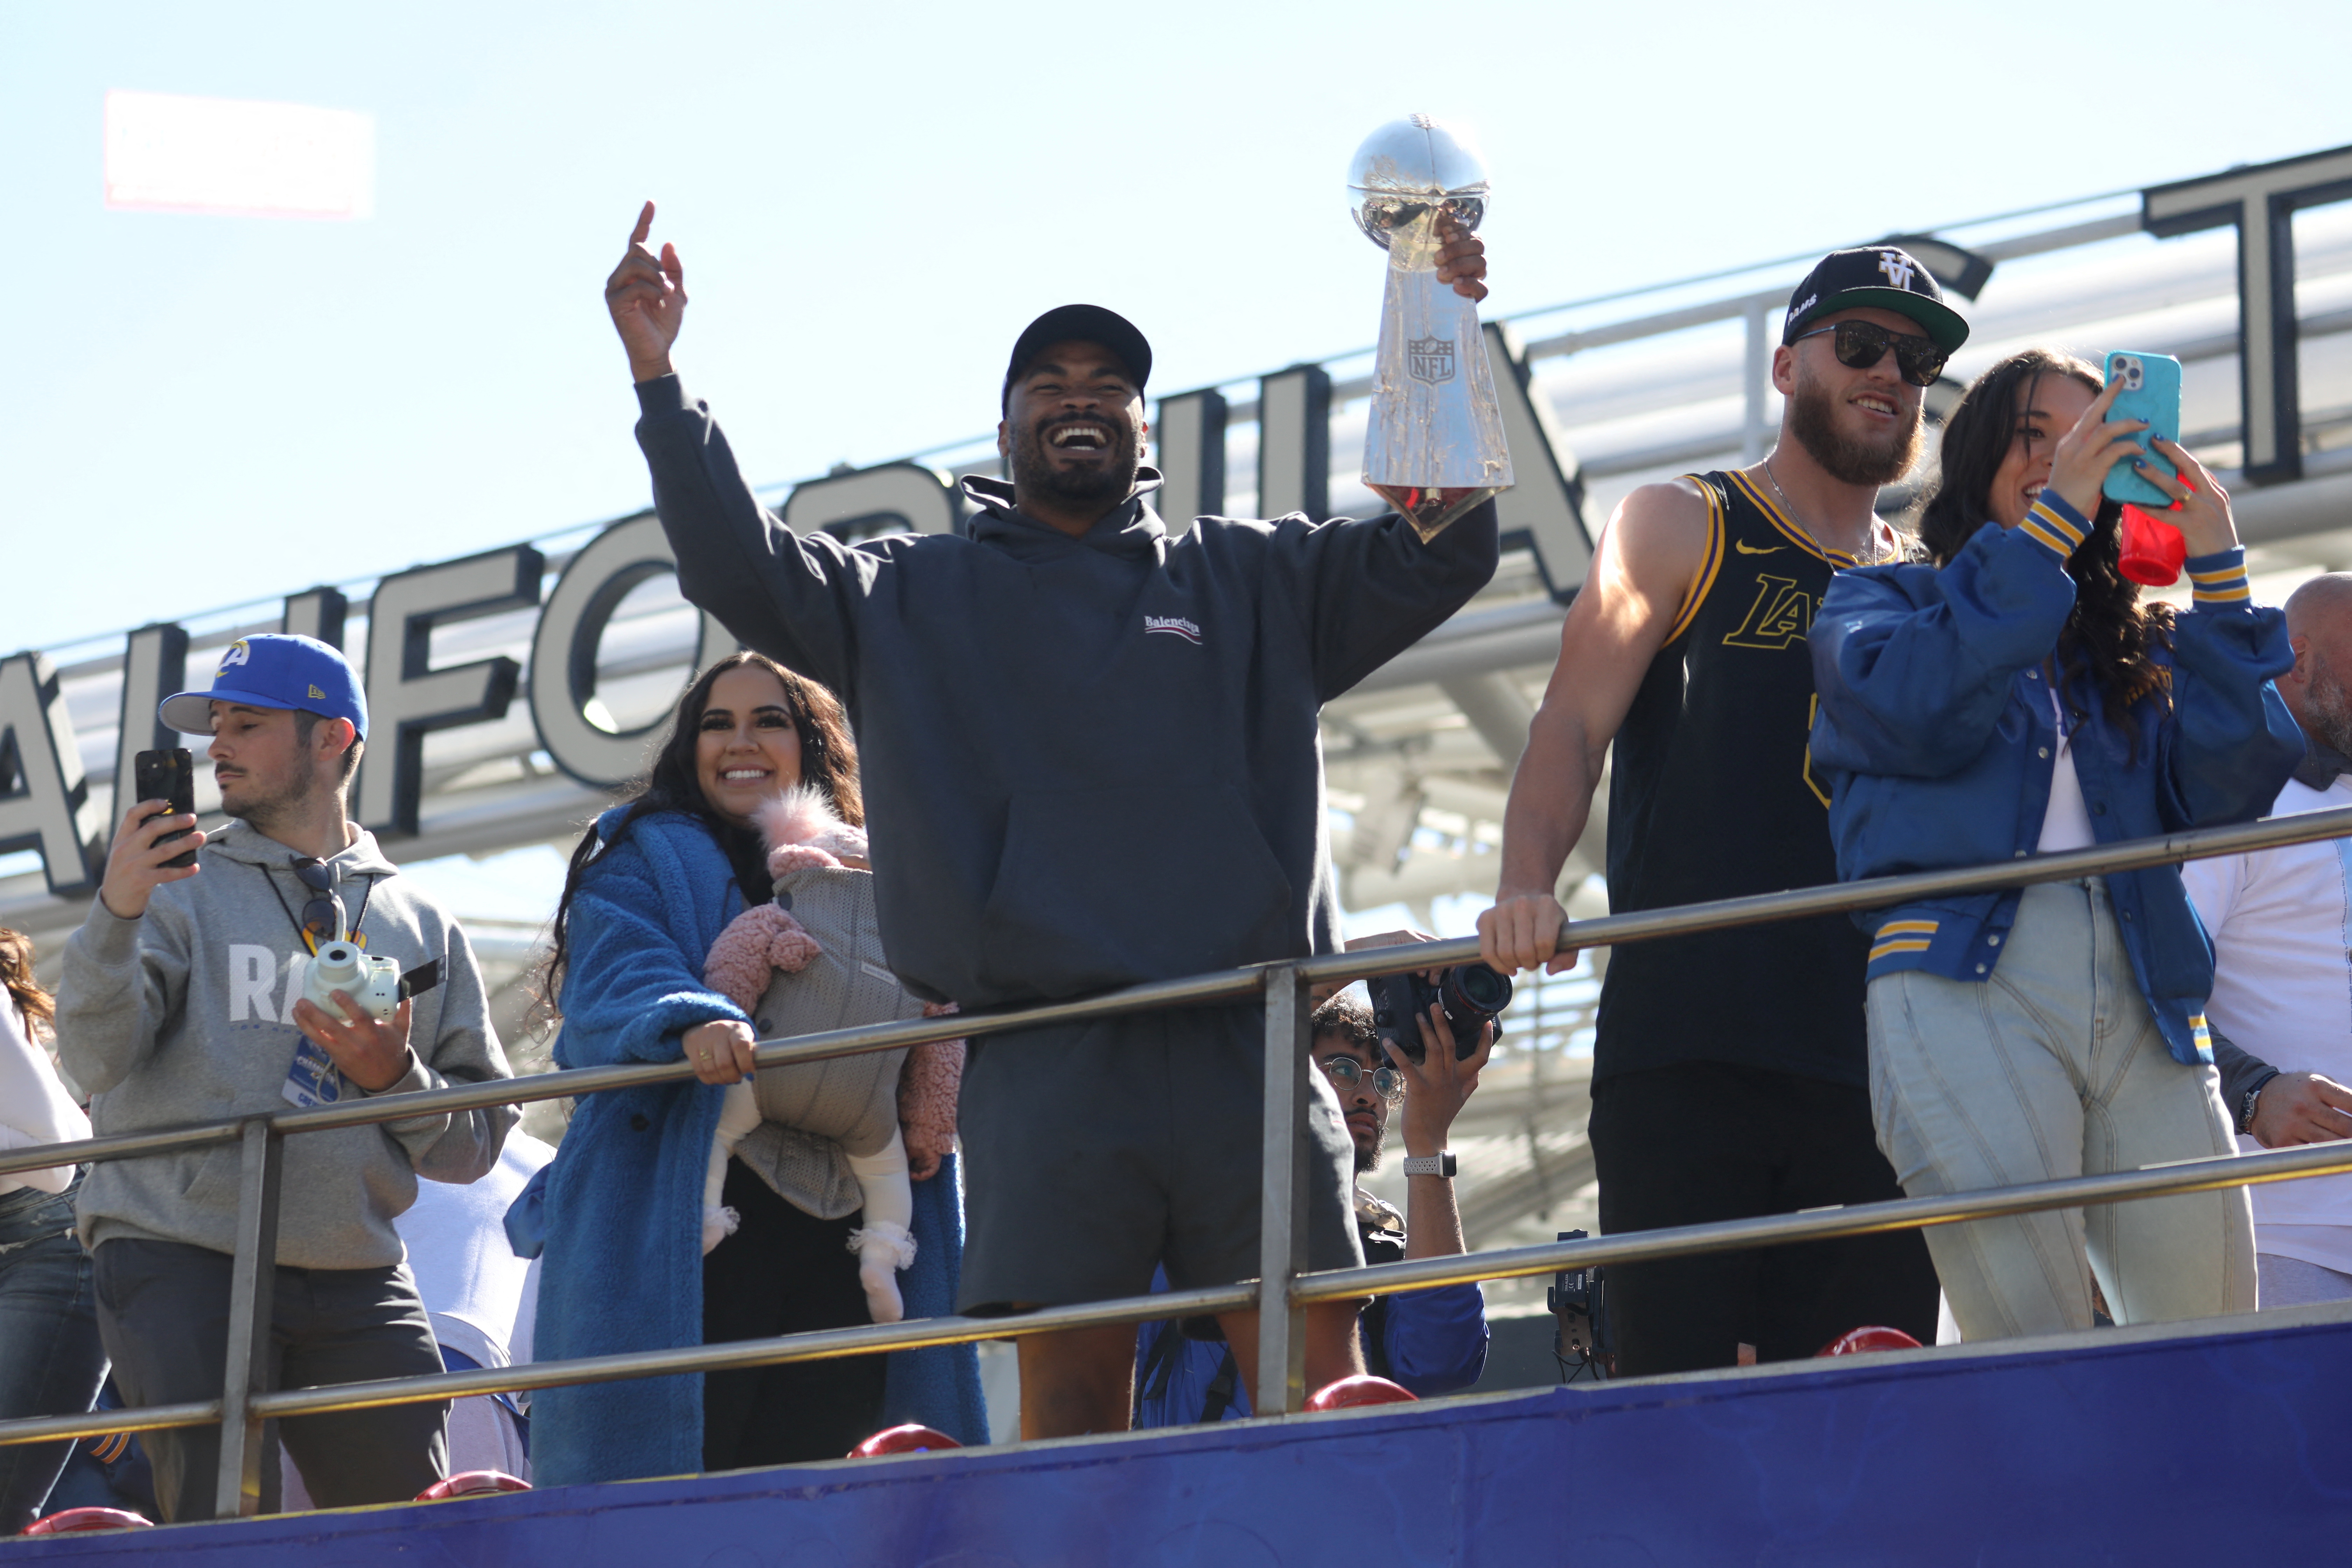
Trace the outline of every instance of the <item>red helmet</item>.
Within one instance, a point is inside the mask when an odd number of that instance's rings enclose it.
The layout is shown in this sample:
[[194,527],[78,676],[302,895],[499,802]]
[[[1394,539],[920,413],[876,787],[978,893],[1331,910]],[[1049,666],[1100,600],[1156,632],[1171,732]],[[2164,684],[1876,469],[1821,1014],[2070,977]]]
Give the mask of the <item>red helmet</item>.
[[135,1512],[103,1507],[79,1507],[67,1510],[43,1517],[26,1527],[22,1533],[26,1536],[89,1532],[152,1527],[152,1521]]
[[1867,1326],[1854,1329],[1841,1336],[1817,1352],[1817,1358],[1887,1351],[1922,1348],[1919,1342],[1902,1330],[1883,1326]]
[[887,1455],[954,1449],[962,1446],[954,1439],[934,1429],[918,1423],[908,1423],[882,1430],[858,1444],[847,1457],[854,1458],[874,1458]]
[[1321,1412],[1362,1405],[1417,1402],[1416,1395],[1389,1379],[1365,1374],[1358,1374],[1340,1379],[1318,1391],[1307,1400],[1305,1409],[1310,1412]]
[[424,1502],[533,1489],[530,1483],[511,1475],[492,1469],[478,1469],[456,1473],[420,1492],[415,1500]]

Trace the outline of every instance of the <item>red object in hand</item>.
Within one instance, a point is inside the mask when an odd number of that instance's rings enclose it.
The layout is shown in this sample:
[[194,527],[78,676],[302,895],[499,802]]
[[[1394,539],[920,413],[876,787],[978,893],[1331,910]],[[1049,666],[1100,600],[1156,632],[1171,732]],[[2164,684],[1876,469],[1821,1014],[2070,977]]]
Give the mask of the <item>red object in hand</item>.
[[415,1500],[420,1502],[447,1500],[459,1498],[531,1490],[530,1484],[512,1475],[492,1469],[477,1469],[453,1474],[419,1493]]
[[2168,587],[2178,581],[2186,560],[2185,540],[2179,528],[2157,519],[2134,503],[2123,505],[2119,571],[2128,580],[2147,586]]
[[152,1521],[134,1512],[105,1507],[81,1507],[66,1510],[42,1518],[28,1525],[22,1533],[29,1536],[103,1531],[152,1527]]
[[921,1424],[908,1423],[887,1428],[870,1436],[851,1451],[847,1458],[863,1458],[897,1454],[956,1449],[963,1446],[946,1435]]
[[1901,1330],[1884,1326],[1867,1326],[1848,1331],[1817,1352],[1817,1359],[1821,1358],[1876,1352],[1923,1348],[1918,1341]]
[[1307,1400],[1305,1409],[1309,1412],[1322,1412],[1350,1407],[1388,1404],[1417,1402],[1417,1396],[1400,1385],[1387,1379],[1367,1374],[1358,1374],[1340,1379],[1318,1391]]

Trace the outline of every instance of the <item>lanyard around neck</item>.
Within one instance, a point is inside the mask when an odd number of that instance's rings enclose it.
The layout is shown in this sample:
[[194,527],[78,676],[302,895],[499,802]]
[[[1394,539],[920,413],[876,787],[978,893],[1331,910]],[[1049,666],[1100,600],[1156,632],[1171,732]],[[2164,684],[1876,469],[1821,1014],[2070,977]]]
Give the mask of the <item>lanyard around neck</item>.
[[[256,864],[256,868],[262,875],[306,949],[315,957],[318,944],[285,900],[267,865]],[[358,912],[350,924],[348,940],[365,952],[366,942],[362,927],[378,873],[367,875]],[[321,895],[333,899],[331,889]],[[333,898],[339,910],[341,900]]]

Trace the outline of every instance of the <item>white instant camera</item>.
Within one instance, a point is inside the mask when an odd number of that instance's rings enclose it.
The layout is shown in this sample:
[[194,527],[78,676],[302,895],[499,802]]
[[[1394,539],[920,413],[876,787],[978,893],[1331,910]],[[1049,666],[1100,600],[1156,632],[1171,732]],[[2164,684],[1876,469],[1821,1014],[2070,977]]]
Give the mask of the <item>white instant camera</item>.
[[351,1017],[338,1007],[331,994],[340,989],[380,1022],[389,1022],[402,999],[401,967],[392,957],[370,957],[352,942],[339,940],[320,945],[308,968],[304,995],[331,1017]]

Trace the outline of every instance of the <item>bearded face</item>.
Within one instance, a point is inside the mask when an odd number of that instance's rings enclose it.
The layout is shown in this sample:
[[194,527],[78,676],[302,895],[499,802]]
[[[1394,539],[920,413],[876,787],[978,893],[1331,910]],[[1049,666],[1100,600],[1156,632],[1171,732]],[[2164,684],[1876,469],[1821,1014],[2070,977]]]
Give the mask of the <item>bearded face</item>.
[[1135,483],[1144,431],[1141,398],[1125,364],[1103,345],[1066,341],[1045,348],[1009,388],[998,444],[1022,506],[1056,524],[1091,522],[1125,500]]
[[1790,402],[1790,431],[1813,459],[1834,479],[1844,484],[1876,487],[1894,482],[1910,470],[1920,454],[1923,435],[1921,402],[1842,367],[1836,379],[1816,371],[1810,355],[1799,355],[1795,367],[1795,390]]
[[1140,462],[1140,446],[1136,428],[1125,408],[1098,408],[1077,413],[1060,408],[1036,414],[1016,425],[1012,433],[1010,465],[1016,490],[1072,509],[1109,507],[1125,499],[1133,487]]
[[2340,755],[2352,758],[2352,693],[2347,691],[2341,676],[2321,652],[2315,640],[2305,652],[2311,663],[2311,675],[2303,693],[2303,712],[2298,716],[2315,739]]

